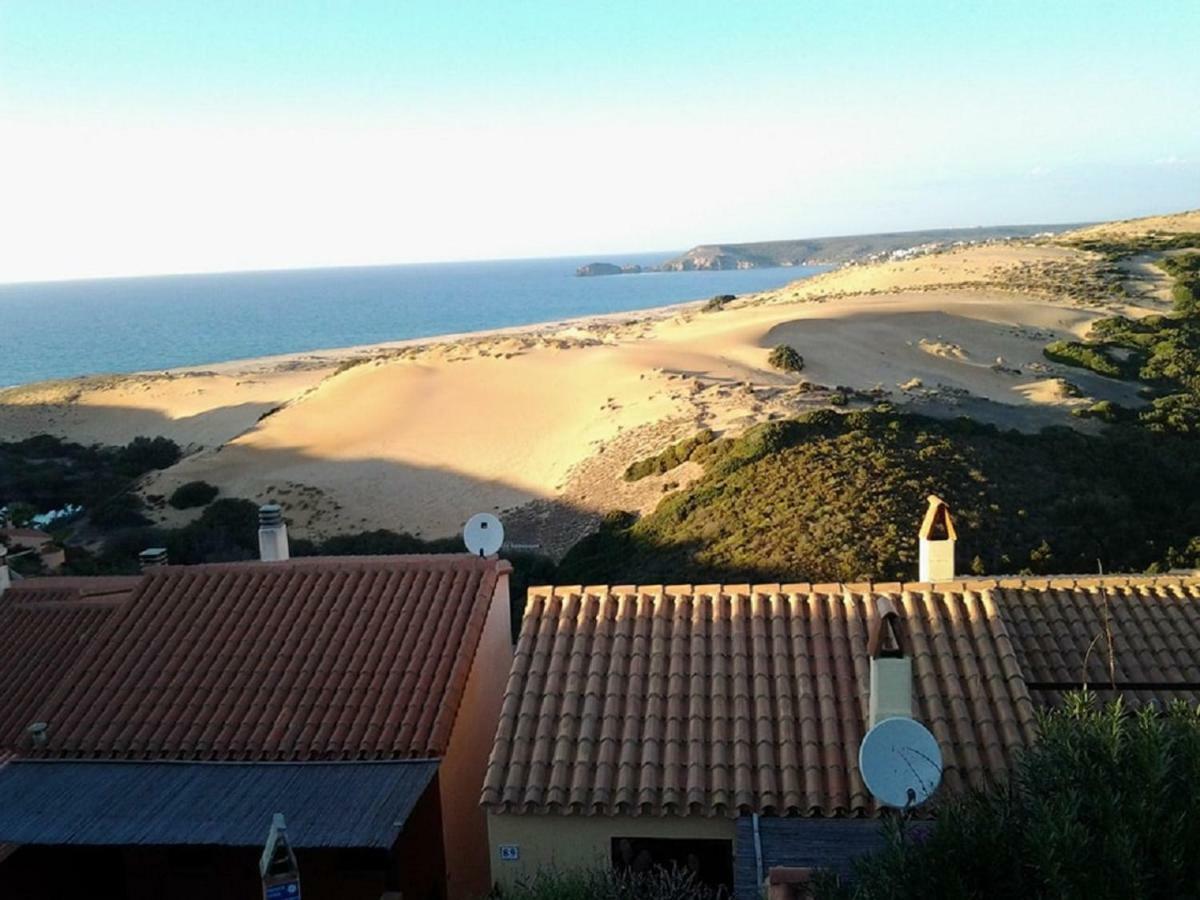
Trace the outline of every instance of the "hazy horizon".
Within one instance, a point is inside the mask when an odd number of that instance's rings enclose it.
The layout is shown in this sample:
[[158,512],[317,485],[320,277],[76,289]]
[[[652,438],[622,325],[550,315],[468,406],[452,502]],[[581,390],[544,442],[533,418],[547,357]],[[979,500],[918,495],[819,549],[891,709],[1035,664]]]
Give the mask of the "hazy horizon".
[[56,278],[22,278],[0,281],[0,286],[25,286],[83,281],[106,281],[218,275],[246,275],[346,269],[367,269],[412,266],[430,266],[478,263],[528,262],[566,260],[576,264],[581,261],[598,262],[652,262],[646,258],[659,257],[663,262],[699,246],[723,246],[891,234],[922,233],[933,231],[952,231],[1001,227],[1042,226],[1046,227],[1077,226],[1087,224],[1089,220],[1077,222],[1002,222],[967,225],[935,225],[928,228],[834,234],[789,235],[752,241],[732,240],[712,240],[698,241],[686,247],[663,250],[630,249],[592,253],[567,253],[544,256],[512,256],[508,257],[352,262],[329,265],[309,265],[303,264],[241,269],[213,269],[72,276]]
[[0,282],[643,253],[649,248],[981,225],[1098,221],[1200,208],[1200,135],[1189,112],[1200,89],[1200,4],[1167,0],[1148,13],[1125,4],[1011,2],[981,7],[939,1],[807,8],[791,3],[756,3],[752,11],[693,4],[358,4],[350,9],[319,4],[115,3],[83,13],[71,2],[9,0],[0,14]]

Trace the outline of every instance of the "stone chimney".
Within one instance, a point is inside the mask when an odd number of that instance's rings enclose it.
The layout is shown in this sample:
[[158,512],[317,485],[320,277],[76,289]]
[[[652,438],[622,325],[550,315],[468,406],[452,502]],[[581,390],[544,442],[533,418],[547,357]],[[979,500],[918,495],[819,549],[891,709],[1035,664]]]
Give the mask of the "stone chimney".
[[260,553],[260,558],[264,561],[287,561],[290,557],[287,529],[283,519],[281,507],[277,504],[265,504],[259,508],[259,529],[258,533]]
[[912,718],[912,666],[904,620],[891,600],[881,596],[876,603],[876,618],[869,641],[869,728],[886,718],[899,717]]
[[919,532],[919,581],[928,583],[953,580],[955,576],[955,545],[957,536],[947,504],[937,496],[931,494],[928,498],[928,507]]
[[167,548],[157,547],[155,548],[147,548],[139,553],[139,561],[141,570],[144,572],[157,567],[166,566],[168,563],[168,553]]
[[7,563],[7,549],[2,545],[0,545],[0,596],[11,586],[11,577]]

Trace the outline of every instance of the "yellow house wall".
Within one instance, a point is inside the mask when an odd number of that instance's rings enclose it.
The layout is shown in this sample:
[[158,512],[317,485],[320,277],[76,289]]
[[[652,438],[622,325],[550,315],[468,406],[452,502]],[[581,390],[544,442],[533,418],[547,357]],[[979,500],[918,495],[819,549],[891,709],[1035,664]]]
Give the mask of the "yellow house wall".
[[486,814],[479,804],[487,762],[497,727],[512,657],[508,575],[502,575],[497,585],[468,679],[446,752],[439,766],[438,782],[440,787],[442,826],[447,868],[447,892],[449,900],[466,900],[485,896],[491,885]]
[[[735,839],[735,821],[727,818],[683,817],[581,816],[488,813],[488,823],[492,876],[502,888],[510,888],[520,879],[532,876],[540,867],[566,870],[599,866],[608,867],[611,863],[611,842],[614,837],[674,838],[681,839]],[[516,845],[520,857],[515,861],[500,860],[500,845]]]

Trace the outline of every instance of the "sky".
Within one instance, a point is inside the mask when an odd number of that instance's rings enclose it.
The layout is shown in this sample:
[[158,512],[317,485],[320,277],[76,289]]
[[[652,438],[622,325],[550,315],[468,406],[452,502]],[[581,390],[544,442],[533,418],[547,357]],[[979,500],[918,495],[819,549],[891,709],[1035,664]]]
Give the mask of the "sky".
[[314,3],[259,0],[0,0],[0,282],[141,274],[431,261],[683,250],[696,244],[971,225],[1090,221],[1200,208],[1200,2],[1072,0],[691,2],[402,0]]

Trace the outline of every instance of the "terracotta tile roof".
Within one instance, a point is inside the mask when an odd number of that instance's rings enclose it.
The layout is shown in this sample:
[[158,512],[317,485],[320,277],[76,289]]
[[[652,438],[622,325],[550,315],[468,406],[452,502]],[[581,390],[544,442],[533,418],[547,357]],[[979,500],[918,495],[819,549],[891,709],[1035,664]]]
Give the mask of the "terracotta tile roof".
[[139,579],[69,579],[49,578],[18,581],[0,597],[0,760],[7,751],[29,747],[26,731],[62,676],[69,669],[119,604],[127,598]]
[[[1193,574],[1151,577],[1061,578],[999,582],[994,592],[1032,696],[1041,703],[1055,704],[1066,691],[1087,685],[1105,699],[1120,693],[1134,707],[1152,701],[1163,705],[1179,698],[1190,703],[1200,702],[1200,578]],[[1111,673],[1108,633],[1112,636]]]
[[485,806],[501,811],[601,814],[869,814],[875,809],[858,773],[857,752],[867,720],[868,640],[882,595],[903,615],[913,654],[915,715],[932,729],[944,753],[946,786],[953,790],[1007,772],[1013,753],[1033,737],[1034,709],[1005,629],[988,591],[826,585],[687,586],[532,588],[482,796]]
[[163,567],[149,571],[46,703],[41,716],[48,724],[48,744],[38,755],[93,758],[266,760],[363,759],[436,756],[444,751],[498,578],[509,564],[462,555],[312,558],[282,562]]

